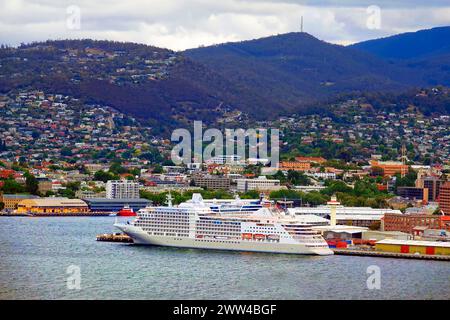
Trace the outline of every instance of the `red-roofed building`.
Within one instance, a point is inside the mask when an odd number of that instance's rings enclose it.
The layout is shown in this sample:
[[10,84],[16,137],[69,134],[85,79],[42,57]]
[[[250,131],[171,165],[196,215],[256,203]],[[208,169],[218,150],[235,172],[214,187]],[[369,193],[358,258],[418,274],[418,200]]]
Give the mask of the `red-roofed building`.
[[3,179],[16,178],[20,176],[16,171],[7,169],[2,169],[4,170],[0,170],[0,178]]
[[321,164],[327,161],[325,158],[321,157],[309,157],[299,156],[294,158],[296,159],[294,160],[299,161],[308,162],[312,163],[316,163]]

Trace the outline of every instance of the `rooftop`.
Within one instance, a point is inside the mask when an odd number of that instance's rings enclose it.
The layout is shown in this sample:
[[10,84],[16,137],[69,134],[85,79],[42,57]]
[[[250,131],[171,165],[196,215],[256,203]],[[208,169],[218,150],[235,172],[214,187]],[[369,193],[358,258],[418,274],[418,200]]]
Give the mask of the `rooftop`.
[[38,196],[29,194],[4,194],[2,195],[4,199],[30,199],[39,198]]
[[19,203],[19,206],[27,206],[50,207],[62,207],[66,206],[75,207],[86,207],[87,205],[83,200],[77,199],[61,198],[52,197],[48,198],[26,199]]
[[83,200],[89,203],[98,202],[118,203],[151,203],[151,201],[147,199],[141,198],[124,198],[118,199],[100,198],[88,198]]
[[380,241],[378,241],[377,244],[386,244],[399,245],[426,246],[439,247],[443,247],[450,248],[450,242],[446,242],[428,241],[407,240],[386,239]]

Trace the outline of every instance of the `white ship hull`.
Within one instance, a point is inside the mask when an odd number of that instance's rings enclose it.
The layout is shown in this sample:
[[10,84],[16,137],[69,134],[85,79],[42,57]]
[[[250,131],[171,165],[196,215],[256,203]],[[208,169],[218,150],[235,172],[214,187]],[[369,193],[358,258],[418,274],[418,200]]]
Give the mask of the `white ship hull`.
[[198,239],[186,237],[180,237],[158,236],[148,234],[140,228],[131,225],[115,224],[116,227],[132,238],[135,244],[147,245],[164,246],[186,248],[209,249],[253,252],[276,253],[310,255],[333,255],[332,249],[321,247],[322,248],[309,247],[303,244],[289,243],[273,243],[261,241],[214,239]]

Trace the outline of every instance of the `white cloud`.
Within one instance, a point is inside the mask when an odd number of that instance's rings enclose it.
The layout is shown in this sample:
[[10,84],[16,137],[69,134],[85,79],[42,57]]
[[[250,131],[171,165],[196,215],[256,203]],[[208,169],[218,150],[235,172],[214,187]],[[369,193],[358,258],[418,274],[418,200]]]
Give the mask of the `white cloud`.
[[[450,4],[440,0],[428,2],[426,7],[411,6],[411,1],[395,1],[396,5],[389,5],[387,1],[378,1],[382,15],[381,30],[369,30],[366,26],[367,13],[366,8],[373,1],[346,1],[344,6],[338,6],[339,1],[325,0],[318,1],[236,0],[223,0],[217,3],[209,0],[135,0],[131,1],[115,0],[92,1],[84,0],[0,0],[0,42],[15,45],[24,42],[70,38],[89,38],[139,42],[178,50],[230,41],[237,41],[300,30],[300,16],[304,16],[305,31],[321,39],[335,43],[346,44],[372,38],[441,25],[450,25]],[[72,4],[81,8],[81,30],[69,30],[66,25],[67,14],[65,9]]]

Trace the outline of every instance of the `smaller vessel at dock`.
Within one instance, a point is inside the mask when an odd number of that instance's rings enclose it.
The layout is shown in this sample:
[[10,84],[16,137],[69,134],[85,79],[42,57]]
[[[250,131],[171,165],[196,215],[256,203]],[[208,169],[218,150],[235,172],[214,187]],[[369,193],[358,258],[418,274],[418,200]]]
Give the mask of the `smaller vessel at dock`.
[[127,205],[125,205],[117,214],[117,216],[125,217],[136,216],[136,214],[133,210],[132,208],[131,208]]

